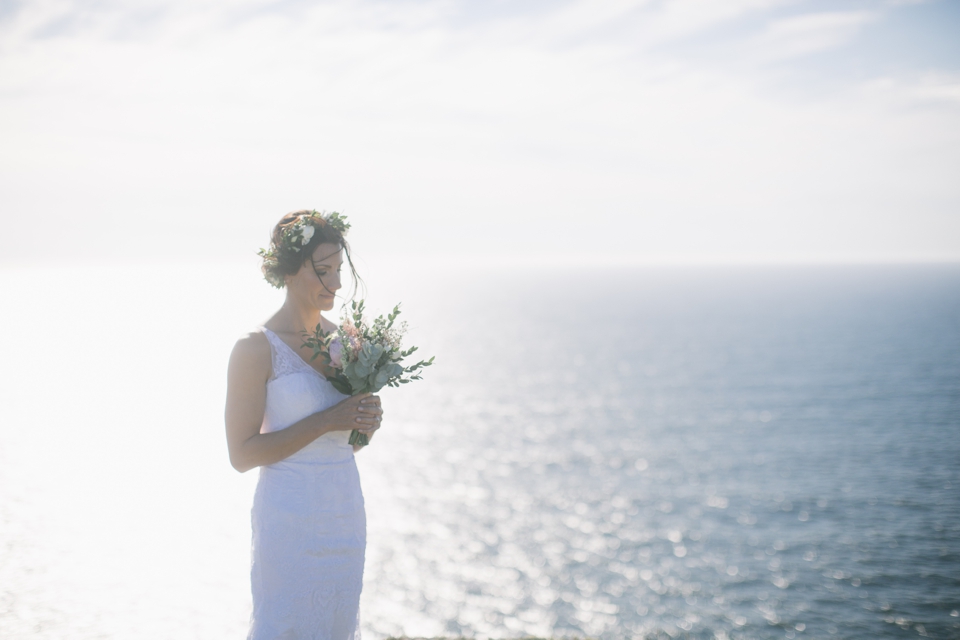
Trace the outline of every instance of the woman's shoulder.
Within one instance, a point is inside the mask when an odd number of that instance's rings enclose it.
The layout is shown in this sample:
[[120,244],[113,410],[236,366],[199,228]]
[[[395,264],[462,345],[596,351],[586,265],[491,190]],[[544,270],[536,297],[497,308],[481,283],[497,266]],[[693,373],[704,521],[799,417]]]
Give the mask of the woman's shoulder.
[[269,341],[261,328],[257,328],[246,333],[240,336],[236,343],[236,347],[246,349],[263,350],[264,348],[269,349]]
[[268,340],[263,331],[258,329],[249,332],[241,336],[235,343],[231,356],[231,361],[246,366],[260,364],[269,367],[271,360],[271,348]]

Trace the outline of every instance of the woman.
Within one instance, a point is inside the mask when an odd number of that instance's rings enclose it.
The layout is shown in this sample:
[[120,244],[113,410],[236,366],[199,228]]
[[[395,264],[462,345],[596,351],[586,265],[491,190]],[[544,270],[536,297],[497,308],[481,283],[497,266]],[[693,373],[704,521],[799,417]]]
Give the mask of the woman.
[[321,323],[325,330],[335,330],[335,324],[320,314],[333,308],[336,293],[341,287],[340,273],[344,254],[356,278],[344,234],[349,226],[339,214],[322,215],[313,211],[301,211],[285,215],[274,229],[270,250],[262,250],[264,276],[275,286],[287,288],[284,305],[260,328],[237,341],[229,362],[226,414],[226,431],[231,464],[240,472],[261,467],[252,513],[253,540],[251,578],[254,605],[249,640],[309,639],[350,640],[359,637],[358,616],[365,548],[365,511],[354,454],[360,448],[347,444],[351,429],[358,429],[371,438],[380,425],[382,413],[379,397],[368,394],[348,397],[336,391],[324,377],[322,364],[308,360],[313,351],[301,349],[302,337]]

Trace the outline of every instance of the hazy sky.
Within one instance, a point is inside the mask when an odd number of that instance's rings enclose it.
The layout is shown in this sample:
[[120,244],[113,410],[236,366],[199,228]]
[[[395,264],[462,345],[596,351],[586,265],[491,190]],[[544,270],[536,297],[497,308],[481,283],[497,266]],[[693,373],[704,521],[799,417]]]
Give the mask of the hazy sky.
[[339,210],[352,217],[356,250],[378,256],[414,255],[438,259],[589,261],[960,260],[960,2],[713,0],[466,1],[428,0],[317,2],[290,0],[0,0],[0,262],[252,256],[280,214],[296,208]]

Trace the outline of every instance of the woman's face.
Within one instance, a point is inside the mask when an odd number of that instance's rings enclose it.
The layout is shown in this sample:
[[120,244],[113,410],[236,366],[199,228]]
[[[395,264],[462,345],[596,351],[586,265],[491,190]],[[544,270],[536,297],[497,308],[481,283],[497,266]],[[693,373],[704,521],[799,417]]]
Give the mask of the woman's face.
[[310,260],[305,261],[297,273],[287,277],[287,285],[300,301],[306,305],[322,311],[333,310],[336,293],[341,287],[342,248],[336,244],[320,244],[314,250]]

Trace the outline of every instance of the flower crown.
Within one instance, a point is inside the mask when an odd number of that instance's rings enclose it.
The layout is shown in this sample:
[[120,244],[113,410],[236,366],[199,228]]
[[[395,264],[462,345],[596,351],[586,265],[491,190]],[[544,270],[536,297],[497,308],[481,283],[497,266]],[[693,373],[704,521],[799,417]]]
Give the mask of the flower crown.
[[262,269],[266,280],[276,288],[282,288],[284,284],[284,275],[281,269],[281,259],[296,256],[309,244],[317,229],[327,226],[338,232],[342,236],[346,234],[351,225],[346,221],[346,217],[337,212],[323,213],[314,210],[299,216],[294,222],[282,230],[279,244],[274,241],[270,249],[259,249],[258,254],[263,260]]

